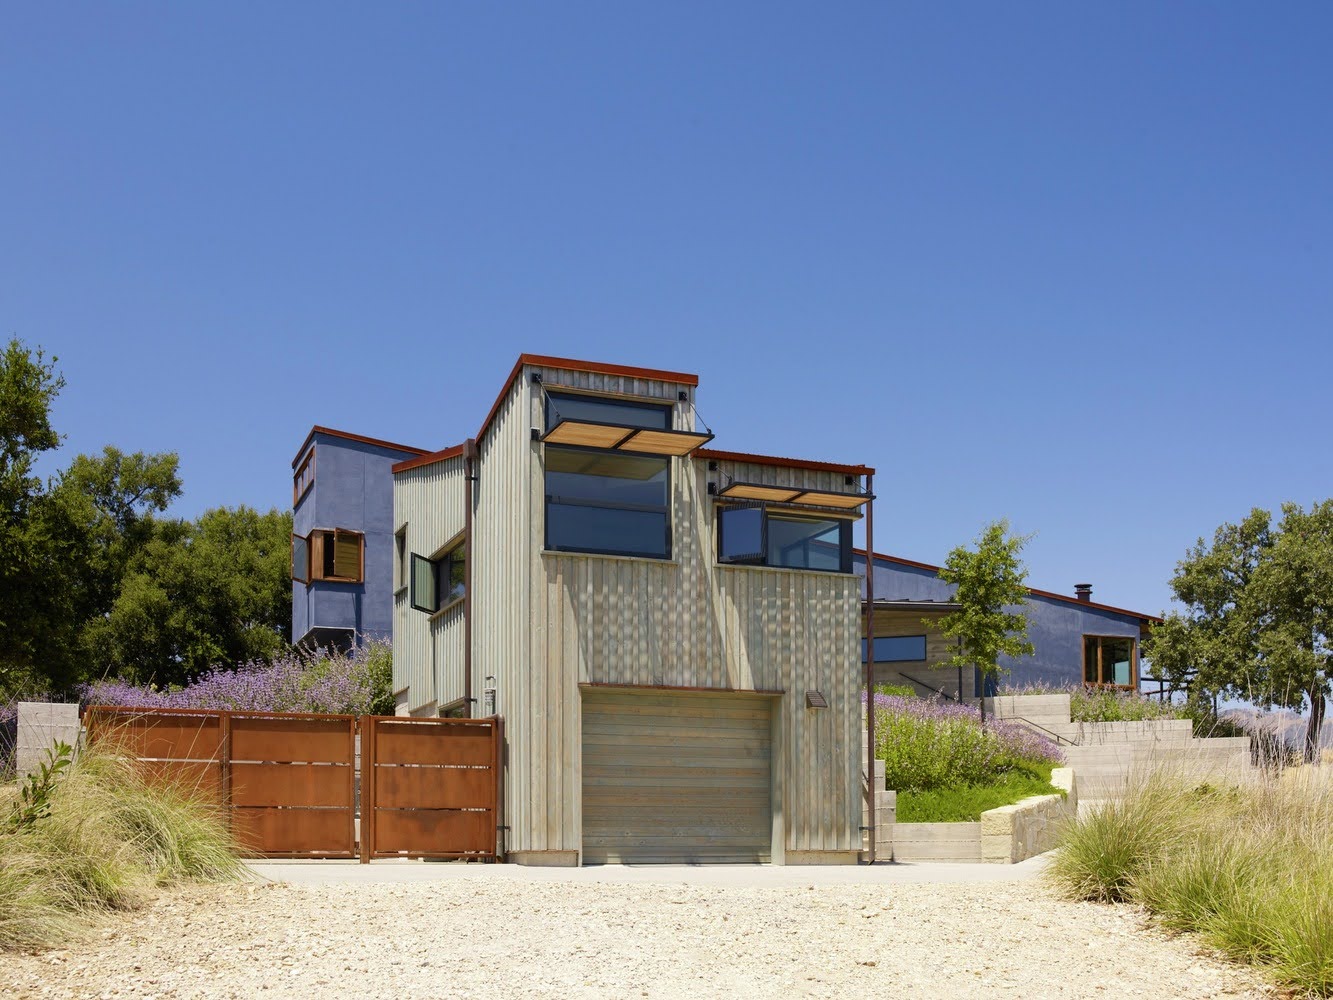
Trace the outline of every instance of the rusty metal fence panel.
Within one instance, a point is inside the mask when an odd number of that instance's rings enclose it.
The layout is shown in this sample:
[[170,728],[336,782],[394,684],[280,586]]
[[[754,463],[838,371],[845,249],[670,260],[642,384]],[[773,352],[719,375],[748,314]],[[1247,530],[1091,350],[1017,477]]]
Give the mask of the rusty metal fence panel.
[[500,719],[424,719],[366,716],[362,720],[363,756],[362,792],[364,807],[361,846],[362,861],[390,857],[473,858],[488,860],[496,859],[500,789],[502,726]]
[[[239,847],[258,857],[351,858],[419,857],[496,859],[502,771],[503,720],[496,718],[473,720],[250,712],[93,706],[86,713],[89,740],[108,744],[137,760],[145,777],[200,795],[224,809]],[[361,816],[360,843],[357,834],[357,814]]]
[[355,808],[355,716],[234,712],[230,714],[228,758],[233,832],[242,847],[267,857],[356,857]]
[[110,746],[127,757],[136,758],[146,779],[170,785],[185,793],[197,794],[223,808],[227,805],[226,770],[227,717],[222,712],[202,710],[139,709],[101,706],[93,706],[86,712],[85,721],[89,740]]

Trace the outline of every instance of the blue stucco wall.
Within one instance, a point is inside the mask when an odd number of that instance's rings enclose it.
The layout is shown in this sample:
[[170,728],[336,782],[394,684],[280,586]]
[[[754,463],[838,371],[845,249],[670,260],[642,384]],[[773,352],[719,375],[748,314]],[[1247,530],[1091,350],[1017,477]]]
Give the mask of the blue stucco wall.
[[[1038,683],[1060,686],[1082,683],[1082,641],[1084,635],[1121,636],[1139,639],[1141,622],[1136,617],[1036,595],[1031,595],[1024,610],[1028,621],[1028,636],[1035,648],[1034,656],[1018,658],[1003,657],[999,665],[1008,672],[1002,679],[1003,687],[1014,688]],[[953,587],[940,580],[934,571],[878,560],[875,565],[875,600],[926,600],[945,601],[951,599]],[[855,571],[864,575],[865,557],[854,556]]]
[[294,510],[294,531],[303,536],[316,529],[342,528],[365,533],[365,580],[360,584],[317,581],[307,585],[293,581],[292,638],[297,641],[314,627],[354,629],[360,640],[392,637],[394,537],[392,477],[391,466],[414,454],[316,432],[312,443],[316,450],[314,484]]

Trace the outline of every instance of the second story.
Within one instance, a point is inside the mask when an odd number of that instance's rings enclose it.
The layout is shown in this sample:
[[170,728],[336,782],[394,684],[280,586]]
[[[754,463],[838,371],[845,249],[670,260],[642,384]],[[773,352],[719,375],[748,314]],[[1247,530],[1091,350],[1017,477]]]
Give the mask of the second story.
[[391,579],[393,522],[392,465],[423,453],[420,449],[315,425],[293,459],[293,528],[292,551],[293,601],[293,640],[342,646],[371,637],[389,638],[392,623],[389,584]]
[[[697,375],[523,354],[474,438],[395,466],[396,515],[401,536],[395,642],[405,681],[452,697],[460,687],[428,676],[427,662],[438,666],[464,657],[462,646],[441,644],[469,613],[473,640],[457,639],[491,674],[503,663],[526,663],[573,683],[756,690],[780,688],[793,661],[792,644],[828,640],[828,648],[854,680],[859,586],[852,561],[853,529],[869,504],[872,468],[718,450],[696,407]],[[424,703],[414,692],[412,710]]]

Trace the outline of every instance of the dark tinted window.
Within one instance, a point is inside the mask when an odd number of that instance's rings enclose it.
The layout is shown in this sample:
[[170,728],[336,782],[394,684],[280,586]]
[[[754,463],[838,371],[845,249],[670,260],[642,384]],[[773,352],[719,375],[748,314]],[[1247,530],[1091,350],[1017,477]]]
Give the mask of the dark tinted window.
[[[898,662],[921,662],[926,660],[926,635],[878,637],[875,640],[875,663]],[[862,638],[862,662],[867,658],[868,641]]]
[[548,393],[546,403],[546,428],[549,432],[562,419],[619,425],[623,426],[671,429],[671,406],[572,394]]
[[670,459],[547,445],[545,450],[546,472],[546,548],[554,550],[581,551],[666,558],[670,555],[669,521]]
[[842,537],[845,528],[849,528],[848,521],[782,517],[770,513],[768,518],[767,565],[774,566],[840,571],[843,565]]
[[719,560],[725,562],[753,562],[762,561],[765,555],[764,536],[764,512],[761,506],[747,507],[724,507],[719,510]]

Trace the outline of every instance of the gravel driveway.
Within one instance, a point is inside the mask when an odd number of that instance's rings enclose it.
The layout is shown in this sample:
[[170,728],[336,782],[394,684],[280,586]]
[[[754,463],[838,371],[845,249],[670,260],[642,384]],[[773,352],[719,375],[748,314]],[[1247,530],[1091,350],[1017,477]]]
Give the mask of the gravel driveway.
[[76,947],[40,955],[0,957],[4,993],[24,997],[341,997],[726,997],[741,1000],[772,997],[1002,997],[1025,998],[1255,997],[1272,995],[1253,974],[1201,954],[1189,939],[1171,938],[1147,926],[1135,910],[1057,901],[1037,882],[875,884],[818,877],[792,884],[793,870],[753,869],[753,877],[677,884],[640,875],[633,881],[526,875],[510,867],[470,866],[463,876],[431,881],[310,884],[253,884],[195,889],[168,895],[147,910],[125,917]]

